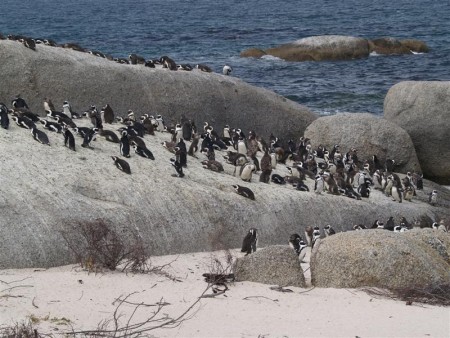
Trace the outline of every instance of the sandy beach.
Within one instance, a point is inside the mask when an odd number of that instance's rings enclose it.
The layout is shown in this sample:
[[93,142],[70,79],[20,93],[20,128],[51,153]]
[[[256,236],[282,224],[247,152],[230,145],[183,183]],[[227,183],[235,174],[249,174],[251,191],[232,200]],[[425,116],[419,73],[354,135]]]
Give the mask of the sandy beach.
[[[177,327],[146,330],[142,336],[169,337],[450,337],[450,308],[414,303],[408,306],[405,302],[372,296],[363,291],[355,289],[330,289],[313,288],[310,283],[309,264],[309,252],[302,266],[308,285],[306,289],[284,286],[293,292],[282,292],[270,289],[271,285],[248,282],[236,282],[229,285],[229,290],[217,297],[209,297],[212,293],[211,288],[205,292],[206,298],[199,298],[208,286],[201,274],[211,271],[212,261],[216,258],[225,261],[225,252],[212,252],[154,257],[150,260],[153,267],[168,264],[163,270],[166,274],[133,274],[116,271],[89,273],[77,265],[72,265],[47,269],[0,270],[0,327],[12,326],[30,319],[37,325],[39,332],[61,336],[65,332],[97,329],[101,323],[109,320],[110,328],[114,326],[113,315],[121,300],[128,296],[116,312],[120,326],[142,322],[151,317],[158,304],[165,304],[152,322],[140,328],[148,329],[160,325],[169,318],[176,318],[193,305],[191,309],[183,319],[175,321]],[[237,250],[232,250],[234,258],[243,255]]]

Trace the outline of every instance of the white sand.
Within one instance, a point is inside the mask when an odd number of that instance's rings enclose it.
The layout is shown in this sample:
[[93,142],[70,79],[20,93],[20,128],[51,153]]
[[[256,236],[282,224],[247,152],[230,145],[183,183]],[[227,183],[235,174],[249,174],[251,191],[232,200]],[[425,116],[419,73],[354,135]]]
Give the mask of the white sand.
[[[149,331],[146,336],[169,337],[410,337],[450,337],[450,308],[416,304],[408,305],[404,302],[378,298],[354,289],[305,289],[289,287],[294,293],[283,293],[271,290],[269,285],[246,282],[235,282],[225,294],[212,298],[202,298],[190,313],[190,317],[175,328]],[[153,257],[152,265],[160,265],[173,261],[166,271],[180,281],[175,281],[159,275],[136,275],[119,272],[88,273],[76,265],[45,269],[0,270],[0,327],[25,321],[31,316],[39,319],[39,333],[51,333],[57,336],[71,328],[64,319],[68,319],[75,330],[85,330],[96,329],[100,321],[111,318],[117,306],[114,302],[118,297],[134,293],[128,298],[129,302],[154,304],[162,300],[171,304],[164,307],[160,313],[174,317],[180,314],[198,299],[207,286],[201,274],[210,271],[212,257],[225,257],[222,252]],[[157,308],[141,306],[135,314],[131,323],[141,322]],[[117,313],[123,314],[120,320],[122,324],[126,323],[135,306],[124,303]],[[310,284],[309,264],[305,263],[302,267]],[[238,256],[243,255],[236,250],[233,255]]]

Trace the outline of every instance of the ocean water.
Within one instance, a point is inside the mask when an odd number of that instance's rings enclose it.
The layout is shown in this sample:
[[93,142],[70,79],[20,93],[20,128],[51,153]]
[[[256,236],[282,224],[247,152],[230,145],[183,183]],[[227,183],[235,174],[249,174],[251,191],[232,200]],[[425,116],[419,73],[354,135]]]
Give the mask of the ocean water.
[[[234,0],[165,0],[161,1],[145,0],[126,1],[120,0],[0,0],[0,32],[4,34],[21,34],[33,37],[50,38],[60,43],[77,42],[83,47],[126,58],[132,52],[148,58],[157,58],[166,54],[179,63],[206,63],[219,73],[225,63],[233,67],[233,75],[251,84],[269,89],[306,106],[320,114],[332,114],[340,112],[368,112],[378,115],[383,114],[383,100],[389,88],[400,81],[411,80],[450,80],[450,2],[437,0],[368,0],[316,1],[288,0],[283,1],[255,0],[240,1]],[[251,47],[266,48],[311,36],[331,34],[376,38],[389,36],[401,39],[412,38],[425,41],[431,49],[431,53],[400,56],[371,56],[367,59],[332,62],[288,62],[275,58],[252,59],[238,57],[241,51]]]

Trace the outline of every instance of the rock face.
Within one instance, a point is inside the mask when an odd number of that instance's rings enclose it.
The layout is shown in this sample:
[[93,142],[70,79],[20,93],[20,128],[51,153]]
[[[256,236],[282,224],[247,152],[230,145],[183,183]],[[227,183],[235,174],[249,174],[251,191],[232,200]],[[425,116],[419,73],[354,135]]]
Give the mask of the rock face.
[[291,43],[282,45],[274,48],[270,48],[265,51],[266,53],[288,61],[311,61],[334,60],[345,60],[363,58],[369,55],[368,41],[362,38],[333,35],[328,36],[318,36],[301,39]]
[[[375,287],[421,287],[436,283],[450,283],[449,264],[431,245],[424,245],[422,241],[414,239],[414,236],[407,236],[403,233],[396,233],[385,230],[365,230],[352,232],[340,233],[321,240],[319,247],[315,247],[311,259],[311,269],[312,283],[317,287],[324,287],[353,288],[366,286]],[[423,231],[419,229],[411,231]]]
[[267,247],[247,256],[237,259],[235,267],[235,276],[238,281],[249,281],[266,284],[285,286],[289,286],[306,287],[305,278],[298,257],[289,246],[276,245]]
[[108,103],[117,114],[125,116],[129,108],[139,114],[162,115],[168,121],[179,120],[181,113],[194,120],[200,128],[206,120],[220,132],[226,124],[247,131],[251,128],[261,135],[268,137],[271,132],[286,138],[297,137],[303,133],[307,125],[317,117],[306,108],[267,90],[249,85],[239,79],[214,73],[207,73],[196,70],[191,72],[183,71],[169,71],[165,69],[152,69],[141,65],[137,66],[124,65],[85,53],[62,48],[38,45],[35,52],[16,41],[0,40],[0,76],[2,84],[0,88],[0,101],[8,105],[20,93],[34,112],[44,114],[43,99],[48,96],[60,111],[65,100],[69,101],[76,112],[84,111],[93,104],[100,108]]
[[408,132],[414,144],[419,161],[424,174],[428,178],[442,184],[450,184],[450,143],[448,139],[448,133],[450,129],[450,82],[418,82],[409,81],[396,84],[388,91],[384,103],[384,118],[393,122]]
[[[276,244],[285,244],[292,233],[303,234],[306,226],[332,224],[336,231],[348,230],[355,224],[370,224],[376,219],[386,220],[392,215],[398,216],[407,215],[410,222],[425,216],[432,220],[450,217],[450,191],[425,181],[425,187],[411,203],[395,203],[375,190],[368,200],[355,201],[345,197],[296,191],[292,186],[259,183],[257,174],[249,184],[232,175],[235,167],[223,161],[224,152],[216,151],[216,160],[223,162],[224,172],[218,173],[203,169],[201,162],[205,156],[199,153],[189,158],[184,178],[171,177],[175,172],[169,161],[175,155],[162,147],[161,142],[170,140],[172,136],[166,132],[156,132],[156,136],[146,135],[144,141],[155,157],[154,161],[133,154],[126,160],[131,166],[131,176],[115,168],[111,156],[120,156],[118,144],[108,142],[101,136],[91,143],[93,149],[81,147],[82,139],[76,135],[76,153],[65,147],[62,135],[47,131],[51,146],[42,145],[33,139],[28,129],[19,128],[13,121],[8,130],[0,128],[0,160],[1,164],[0,187],[0,268],[48,267],[74,263],[61,234],[71,223],[90,221],[100,218],[122,233],[137,232],[148,246],[151,255],[171,254],[239,247],[250,226],[261,230],[260,247]],[[21,93],[32,107],[41,104],[44,96],[51,96],[54,103],[70,98],[78,111],[93,103],[112,101],[123,111],[129,107],[139,112],[170,109],[177,113],[192,112],[197,105],[206,104],[199,111],[216,108],[222,113],[223,103],[232,111],[242,113],[259,99],[258,107],[264,103],[267,112],[271,111],[271,105],[283,101],[272,93],[249,86],[236,79],[213,74],[174,72],[119,65],[84,53],[38,46],[34,52],[13,41],[0,41],[1,99]],[[251,188],[255,195],[255,202],[236,194],[233,187],[235,183]],[[430,189],[438,189],[441,199],[437,206],[433,207],[424,202]],[[256,121],[235,115],[237,125],[245,123],[256,128]],[[209,86],[211,97],[204,99],[195,95]],[[287,169],[279,164],[273,173],[287,176]],[[76,124],[82,127],[93,127],[88,119],[79,119]],[[122,124],[104,124],[105,130],[116,131]],[[282,103],[277,113],[289,114],[289,109]],[[184,98],[184,102],[177,97],[170,86],[175,86]],[[135,107],[133,99],[141,103],[147,100],[153,104]],[[314,181],[307,178],[306,184],[313,190]],[[91,84],[108,83],[97,88]],[[75,83],[69,82],[70,76],[76,79]],[[14,77],[14,70],[23,76]],[[38,53],[42,53],[46,56],[41,60]],[[164,88],[171,96],[161,93]],[[14,63],[22,65],[21,72]],[[15,61],[4,56],[15,56]],[[249,102],[244,104],[242,94]]]
[[396,171],[402,172],[413,171],[420,172],[421,168],[412,142],[410,136],[401,128],[387,120],[375,117],[367,113],[344,113],[331,116],[320,117],[308,126],[305,132],[305,137],[310,138],[314,148],[321,144],[327,147],[332,147],[336,144],[340,145],[342,154],[348,151],[354,146],[358,151],[358,159],[362,160],[371,159],[372,155],[376,155],[383,162],[388,158],[395,160],[397,166],[395,167]]
[[241,52],[240,57],[261,57],[267,54],[289,61],[312,61],[335,60],[345,60],[358,59],[368,57],[371,52],[375,52],[379,54],[411,54],[414,52],[419,52],[423,53],[428,52],[428,47],[424,42],[412,39],[406,40],[400,40],[390,37],[381,38],[373,40],[369,40],[357,37],[333,35],[316,36],[300,39],[294,42],[282,45],[264,50],[253,48]]

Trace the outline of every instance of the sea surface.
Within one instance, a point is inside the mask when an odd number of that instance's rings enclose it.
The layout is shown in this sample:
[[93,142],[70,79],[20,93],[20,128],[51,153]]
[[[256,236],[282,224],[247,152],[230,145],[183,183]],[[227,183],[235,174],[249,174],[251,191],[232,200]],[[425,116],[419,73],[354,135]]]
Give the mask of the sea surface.
[[[432,0],[368,0],[316,1],[286,0],[282,1],[256,0],[159,0],[72,0],[0,0],[0,32],[4,34],[21,34],[33,37],[50,38],[59,43],[75,42],[86,48],[103,52],[119,57],[126,57],[131,53],[136,53],[148,59],[168,55],[178,63],[205,63],[219,73],[225,63],[233,67],[233,75],[251,84],[269,89],[306,106],[317,113],[326,115],[341,112],[368,112],[382,116],[384,98],[389,88],[400,81],[411,80],[450,80],[450,1]],[[389,36],[401,39],[412,38],[424,41],[431,49],[430,53],[401,56],[381,56],[373,55],[366,59],[334,62],[288,62],[272,57],[257,59],[239,57],[240,52],[250,47],[267,48],[311,36],[336,34],[372,38]]]

